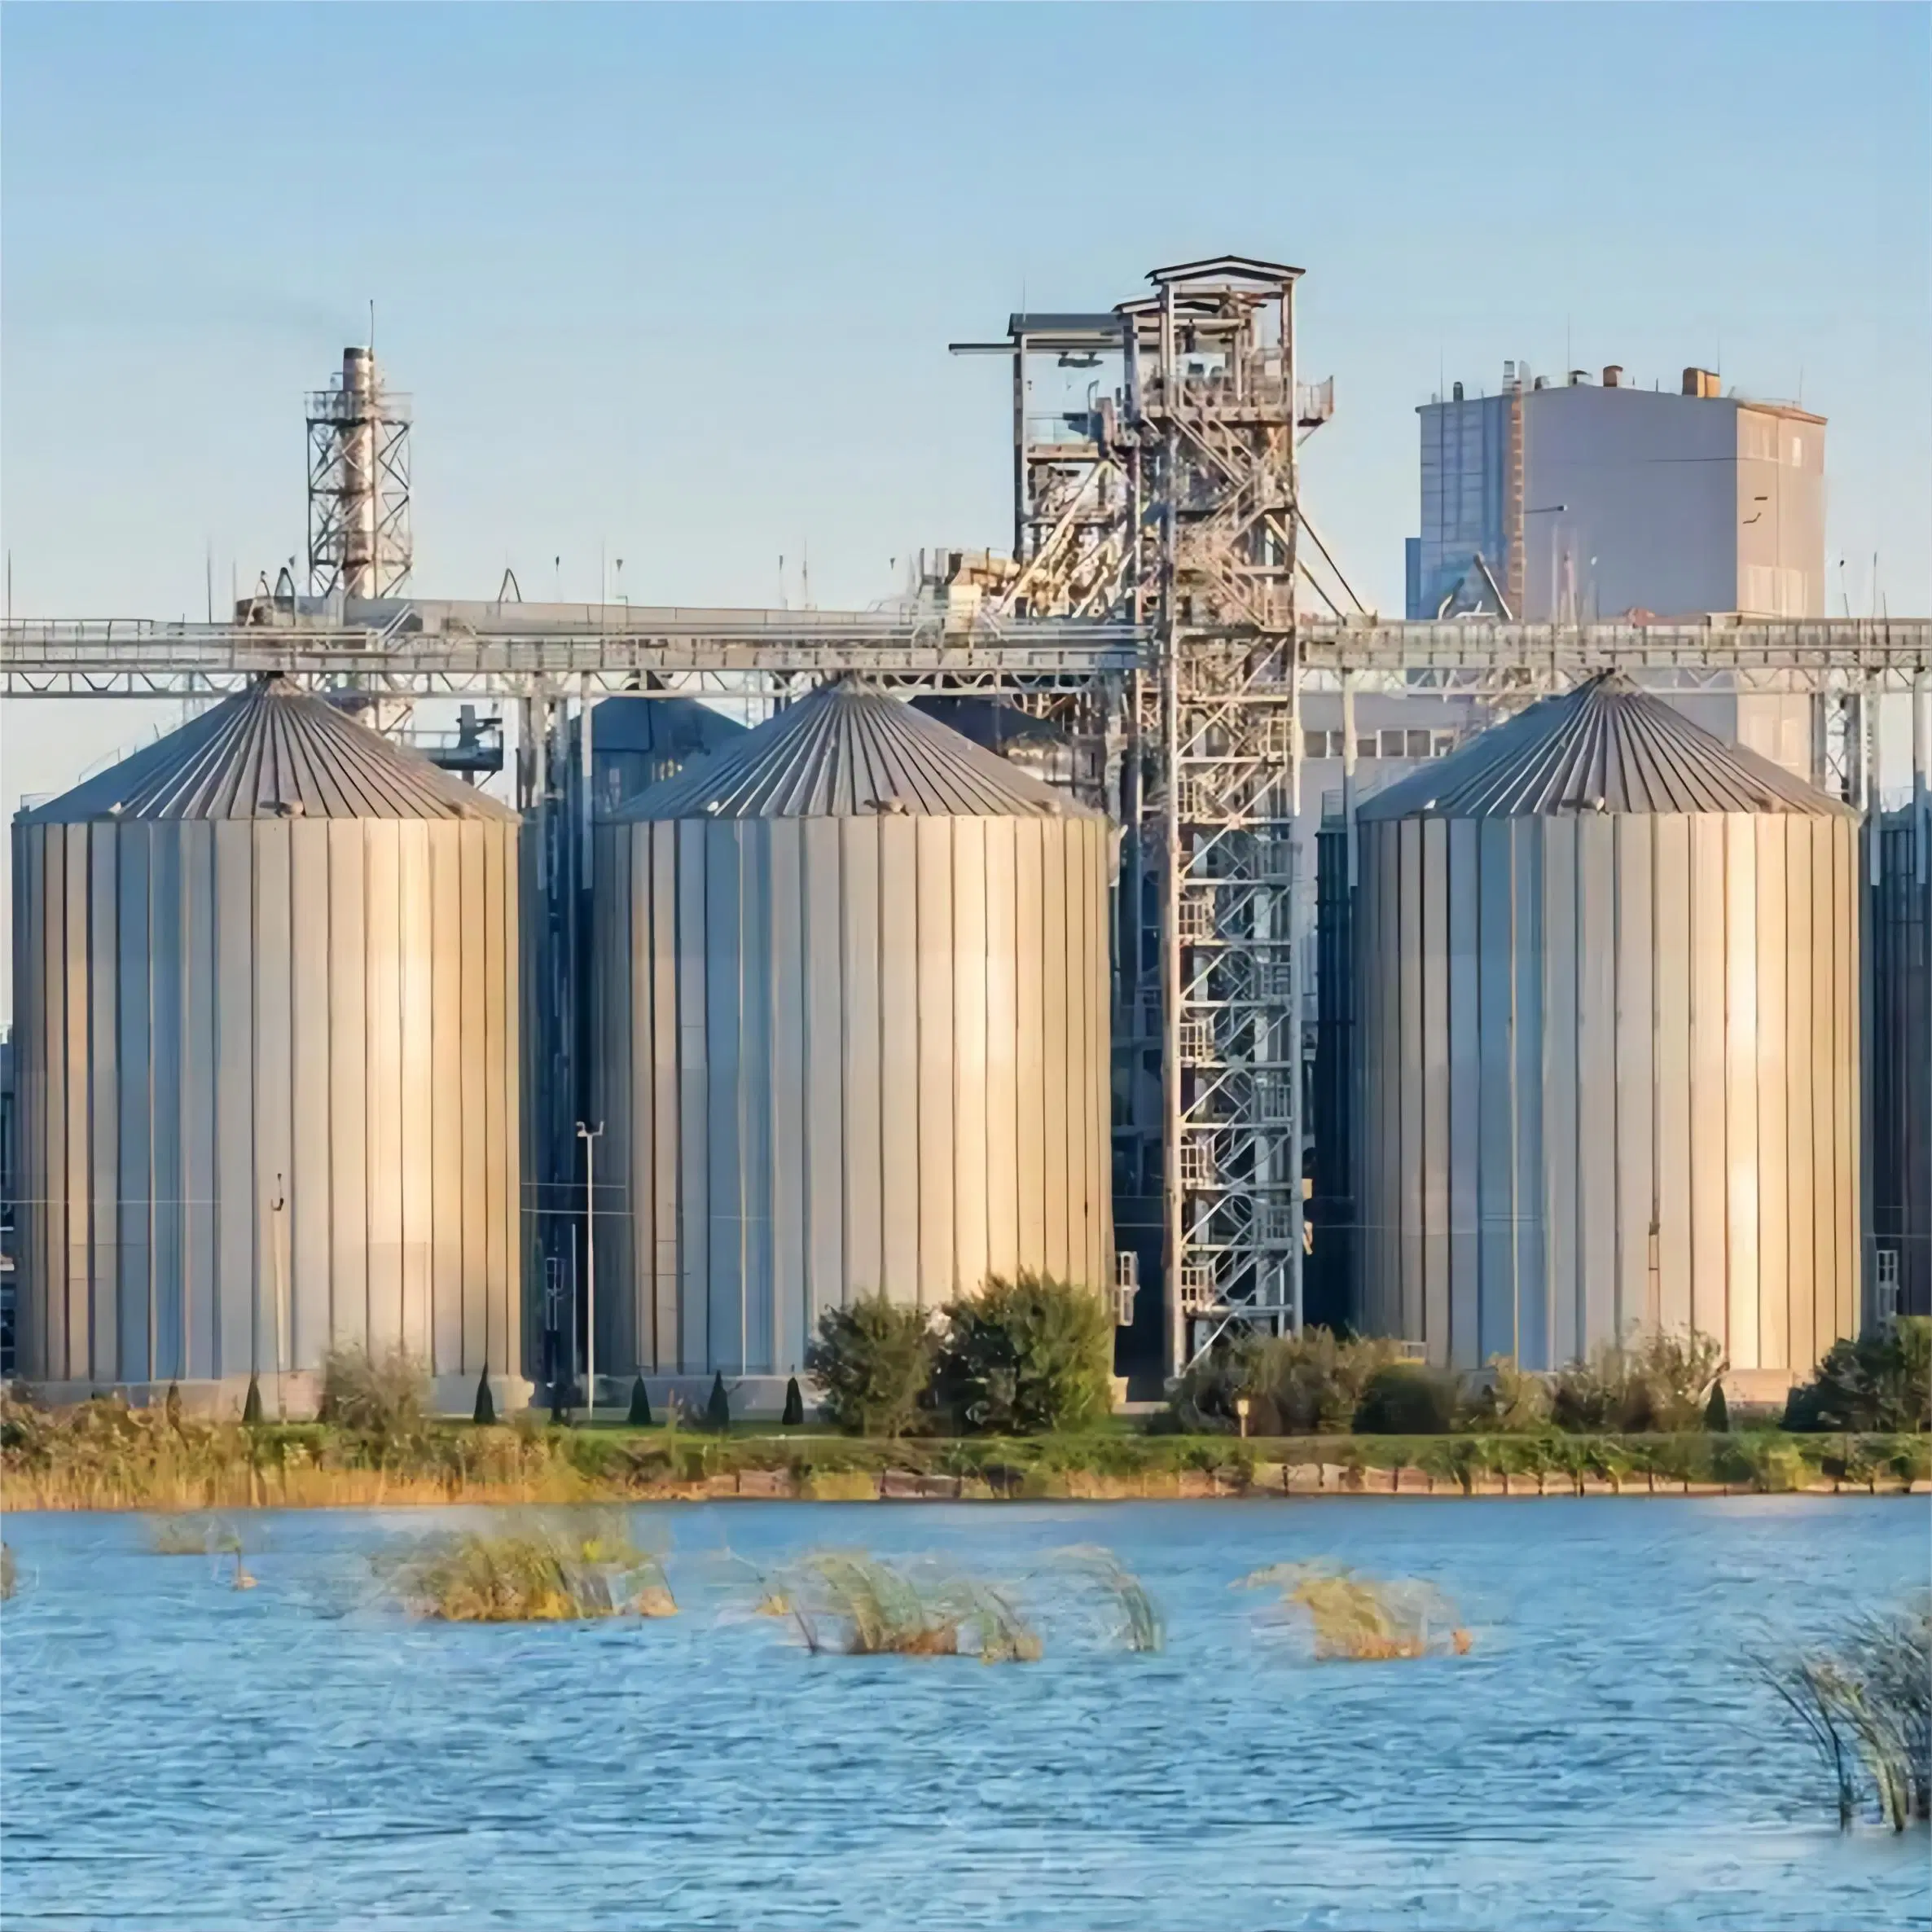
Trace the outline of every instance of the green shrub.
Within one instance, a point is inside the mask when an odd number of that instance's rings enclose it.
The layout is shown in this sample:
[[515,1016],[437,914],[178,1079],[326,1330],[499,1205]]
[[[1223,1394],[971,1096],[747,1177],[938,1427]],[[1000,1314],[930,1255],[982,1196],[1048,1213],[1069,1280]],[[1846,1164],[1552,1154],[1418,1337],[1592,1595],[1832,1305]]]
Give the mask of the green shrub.
[[1642,1426],[1664,1433],[1695,1429],[1704,1423],[1706,1408],[1727,1366],[1720,1344],[1713,1337],[1693,1328],[1684,1335],[1658,1332],[1646,1337],[1637,1354],[1648,1412]]
[[1932,1404],[1932,1317],[1902,1317],[1890,1334],[1868,1334],[1857,1341],[1841,1340],[1833,1345],[1811,1382],[1793,1389],[1787,1399],[1785,1426],[1791,1430],[1851,1432],[1908,1433],[1927,1430]]
[[1114,1323],[1101,1297],[1085,1286],[1023,1271],[1014,1280],[990,1276],[979,1294],[951,1306],[937,1363],[940,1399],[965,1428],[986,1433],[1033,1434],[1092,1425],[1110,1413]]
[[1730,1428],[1728,1402],[1721,1381],[1713,1387],[1704,1415],[1704,1426],[1707,1432],[1714,1434],[1728,1434]]
[[1231,1430],[1236,1426],[1235,1399],[1244,1394],[1250,1399],[1249,1434],[1259,1436],[1348,1434],[1368,1385],[1378,1370],[1402,1364],[1406,1359],[1400,1344],[1384,1338],[1341,1338],[1324,1327],[1312,1327],[1293,1337],[1239,1337],[1217,1346],[1183,1374],[1170,1400],[1175,1420],[1185,1429],[1212,1433]]
[[628,1426],[637,1428],[648,1428],[654,1425],[647,1386],[640,1373],[634,1377],[628,1406],[626,1421]]
[[780,1421],[783,1427],[796,1427],[802,1425],[805,1419],[801,1391],[795,1375],[788,1377]]
[[[1186,1434],[1232,1432],[1236,1428],[1236,1398],[1244,1394],[1254,1397],[1262,1338],[1248,1334],[1222,1336],[1184,1370],[1170,1392],[1167,1420],[1170,1427]],[[1251,1424],[1260,1434],[1280,1433],[1271,1407],[1264,1416],[1250,1416]]]
[[882,1297],[865,1298],[823,1314],[816,1337],[806,1351],[806,1368],[823,1391],[821,1408],[825,1419],[847,1434],[896,1438],[916,1430],[932,1381],[937,1344],[925,1312],[916,1307],[894,1306]]
[[1352,1420],[1355,1433],[1396,1435],[1430,1435],[1447,1434],[1455,1426],[1459,1393],[1455,1378],[1415,1363],[1393,1363],[1379,1368],[1370,1376]]
[[722,1434],[729,1430],[731,1421],[730,1396],[723,1382],[721,1372],[715,1372],[714,1382],[707,1400],[705,1413],[705,1427]]
[[497,1420],[493,1395],[486,1370],[480,1373],[472,1420],[474,1425],[482,1427],[494,1427]]
[[399,1348],[377,1359],[362,1347],[332,1350],[324,1359],[319,1419],[351,1434],[362,1437],[381,1450],[419,1438],[427,1423],[430,1394],[423,1364]]
[[1489,1382],[1473,1394],[1467,1405],[1469,1425],[1486,1433],[1528,1434],[1548,1429],[1551,1412],[1551,1391],[1546,1379],[1535,1373],[1521,1370],[1513,1357],[1498,1355],[1489,1359]]
[[1636,1346],[1600,1342],[1587,1355],[1561,1371],[1552,1397],[1551,1413],[1559,1427],[1572,1433],[1622,1433],[1674,1432],[1698,1429],[1703,1425],[1706,1406],[1726,1365],[1715,1340],[1693,1330],[1685,1336],[1653,1333]]

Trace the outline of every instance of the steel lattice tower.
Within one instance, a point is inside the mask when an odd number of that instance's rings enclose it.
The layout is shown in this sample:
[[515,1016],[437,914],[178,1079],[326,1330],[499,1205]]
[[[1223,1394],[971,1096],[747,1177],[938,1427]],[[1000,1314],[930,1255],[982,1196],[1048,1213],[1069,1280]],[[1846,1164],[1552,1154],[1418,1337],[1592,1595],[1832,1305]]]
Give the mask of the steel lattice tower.
[[310,393],[307,400],[309,538],[308,564],[310,593],[366,599],[397,595],[406,586],[413,562],[410,472],[410,398],[384,387],[371,349],[350,347],[344,350],[342,371],[330,389]]
[[[1331,413],[1332,387],[1298,382],[1293,305],[1299,269],[1233,256],[1154,270],[1153,294],[1101,314],[1015,314],[1006,342],[954,345],[1013,358],[1016,573],[997,606],[1017,614],[1113,617],[1148,626],[1159,643],[1157,674],[1130,681],[1117,797],[1109,801],[1130,832],[1122,872],[1116,1022],[1126,1103],[1117,1144],[1117,1172],[1131,1176],[1158,1136],[1169,1369],[1177,1370],[1231,1324],[1282,1330],[1299,1322],[1302,1240],[1303,1050],[1298,937],[1312,907],[1295,858],[1299,759],[1297,582],[1311,573],[1302,552],[1298,445]],[[1119,357],[1117,393],[1051,419],[1028,414],[1028,359],[1044,354],[1078,370]],[[1161,1091],[1157,1122],[1135,1104],[1149,1048],[1157,1044]]]

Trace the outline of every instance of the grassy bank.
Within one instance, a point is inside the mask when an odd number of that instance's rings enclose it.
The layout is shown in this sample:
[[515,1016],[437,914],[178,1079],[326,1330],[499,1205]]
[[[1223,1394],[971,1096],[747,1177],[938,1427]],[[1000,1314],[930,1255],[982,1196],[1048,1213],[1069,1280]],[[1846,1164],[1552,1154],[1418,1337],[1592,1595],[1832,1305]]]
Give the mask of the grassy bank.
[[1254,1439],[1141,1433],[1123,1425],[1043,1437],[876,1440],[742,1425],[721,1434],[670,1428],[555,1428],[526,1417],[511,1427],[424,1422],[394,1435],[317,1423],[244,1425],[176,1418],[101,1401],[60,1412],[8,1404],[0,1435],[0,1500],[7,1508],[218,1508],[762,1497],[808,1499],[1211,1497],[1353,1494],[1552,1495],[1576,1494],[1895,1493],[1932,1483],[1932,1447],[1925,1436],[1798,1434],[1772,1429],[1649,1435],[1482,1434],[1302,1436]]

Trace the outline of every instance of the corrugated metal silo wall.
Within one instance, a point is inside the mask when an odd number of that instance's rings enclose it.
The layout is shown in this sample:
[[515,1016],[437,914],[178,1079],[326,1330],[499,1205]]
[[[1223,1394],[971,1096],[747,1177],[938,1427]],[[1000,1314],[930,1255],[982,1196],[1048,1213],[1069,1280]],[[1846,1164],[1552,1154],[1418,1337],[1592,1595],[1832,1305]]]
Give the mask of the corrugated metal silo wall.
[[1932,861],[1909,819],[1895,818],[1882,827],[1869,922],[1871,1010],[1868,1074],[1871,1117],[1871,1211],[1874,1250],[1891,1248],[1898,1256],[1899,1313],[1932,1315]]
[[1420,1341],[1432,1362],[1468,1369],[1499,1353],[1538,1368],[1557,1367],[1638,1324],[1715,1335],[1736,1370],[1804,1370],[1859,1321],[1859,980],[1855,824],[1843,817],[1588,815],[1366,822],[1359,826],[1355,933],[1359,1048],[1358,1318],[1366,1330]]
[[1317,1041],[1312,1110],[1313,1183],[1310,1203],[1312,1247],[1307,1262],[1304,1313],[1307,1323],[1337,1329],[1350,1320],[1356,1211],[1352,1175],[1355,986],[1353,963],[1346,828],[1324,824],[1317,837]]
[[932,1307],[1023,1267],[1103,1286],[1112,1279],[1107,828],[1102,821],[887,816],[611,823],[596,831],[595,1066],[612,1193],[599,1189],[597,1358],[612,1372],[785,1372],[800,1365],[820,1312],[866,1294]]
[[15,964],[22,1096],[21,1374],[52,1385],[214,1382],[277,1370],[314,1371],[332,1345],[405,1346],[442,1377],[520,1373],[516,828],[496,822],[294,819],[33,824],[15,827]]

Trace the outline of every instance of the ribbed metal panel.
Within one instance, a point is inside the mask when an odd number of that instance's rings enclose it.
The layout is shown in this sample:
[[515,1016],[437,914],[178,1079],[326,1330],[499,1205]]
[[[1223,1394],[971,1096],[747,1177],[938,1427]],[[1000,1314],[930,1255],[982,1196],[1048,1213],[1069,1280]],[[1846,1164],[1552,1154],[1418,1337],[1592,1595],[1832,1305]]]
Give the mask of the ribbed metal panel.
[[[799,1366],[820,1312],[866,1294],[932,1307],[978,1287],[987,1273],[1030,1267],[1103,1287],[1111,1278],[1107,921],[1111,838],[1106,823],[1017,774],[981,771],[977,749],[890,699],[842,687],[820,692],[596,828],[593,900],[596,1112],[605,1124],[598,1200],[597,1355],[609,1372],[783,1374]],[[867,808],[878,797],[923,801],[902,814]]]
[[625,819],[886,815],[1061,817],[1092,815],[1082,806],[900,700],[847,681],[819,689],[737,742],[694,760],[678,774],[621,806],[613,815]]
[[1875,1257],[1889,1249],[1896,1256],[1899,1313],[1932,1315],[1932,815],[1921,822],[1909,810],[1893,814],[1867,831],[1871,878],[1869,907],[1870,985],[1868,1077],[1872,1131],[1870,1166],[1872,1235]]
[[1428,813],[1456,819],[1569,812],[1682,814],[1737,812],[1829,816],[1846,810],[1767,758],[1715,736],[1619,674],[1610,674],[1530,708],[1479,736],[1447,760],[1433,764],[1374,795],[1359,808],[1359,819],[1384,819]]
[[[235,700],[14,827],[22,1114],[21,1373],[59,1390],[182,1383],[236,1401],[251,1375],[307,1376],[333,1345],[406,1346],[441,1380],[441,1399],[466,1403],[478,1372],[520,1373],[515,815],[446,779],[315,700],[270,685]],[[283,1390],[298,1407],[313,1386]]]
[[1359,814],[1359,884],[1351,904],[1356,1025],[1352,1156],[1359,1217],[1355,1305],[1364,1328],[1420,1341],[1432,1362],[1470,1369],[1499,1353],[1548,1369],[1636,1328],[1701,1328],[1720,1340],[1734,1371],[1776,1378],[1807,1371],[1860,1317],[1857,820],[1843,807],[1767,766],[1765,810],[1727,809],[1756,778],[1751,761],[1649,700],[1605,683],[1538,706],[1426,772],[1377,795]]
[[268,677],[224,701],[177,731],[37,809],[18,815],[20,823],[86,823],[96,819],[243,819],[293,817],[436,819],[513,819],[508,809],[357,722],[334,705],[277,677]]

